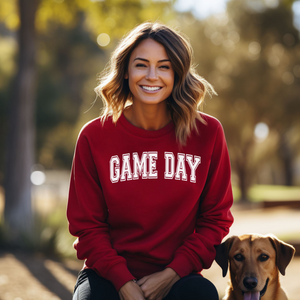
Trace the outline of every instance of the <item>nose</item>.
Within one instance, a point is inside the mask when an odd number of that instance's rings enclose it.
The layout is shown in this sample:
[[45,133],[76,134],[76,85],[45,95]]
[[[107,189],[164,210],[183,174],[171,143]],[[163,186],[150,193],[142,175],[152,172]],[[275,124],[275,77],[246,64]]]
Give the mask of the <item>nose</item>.
[[150,68],[149,66],[148,72],[146,78],[146,79],[151,80],[155,80],[157,79],[156,68],[151,66]]
[[256,288],[258,281],[255,277],[245,277],[243,281],[244,286],[249,290],[251,290],[255,288]]

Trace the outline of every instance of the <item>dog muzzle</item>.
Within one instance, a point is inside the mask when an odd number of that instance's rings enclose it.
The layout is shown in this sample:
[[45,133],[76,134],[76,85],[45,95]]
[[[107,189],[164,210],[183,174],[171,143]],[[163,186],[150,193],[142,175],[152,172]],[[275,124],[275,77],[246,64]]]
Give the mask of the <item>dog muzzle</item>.
[[261,298],[265,293],[266,292],[269,280],[268,278],[266,282],[266,283],[263,289],[259,292],[260,291],[254,292],[256,291],[243,292],[244,298],[244,300],[260,300]]

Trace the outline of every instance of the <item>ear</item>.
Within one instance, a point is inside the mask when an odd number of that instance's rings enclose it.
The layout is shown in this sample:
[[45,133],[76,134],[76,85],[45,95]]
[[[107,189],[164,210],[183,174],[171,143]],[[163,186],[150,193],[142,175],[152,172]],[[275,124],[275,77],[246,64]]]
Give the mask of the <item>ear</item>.
[[124,79],[128,79],[129,78],[128,73],[128,71],[126,71],[124,77]]
[[223,277],[225,277],[227,273],[228,269],[228,263],[229,257],[228,257],[230,249],[234,240],[236,237],[237,236],[233,236],[229,238],[224,242],[216,247],[216,255],[215,260],[220,267],[221,267],[223,272],[222,273]]
[[271,242],[276,252],[276,263],[279,270],[282,275],[285,275],[285,270],[288,265],[293,257],[295,252],[295,248],[291,245],[284,242],[280,240],[274,236],[270,236],[269,239]]

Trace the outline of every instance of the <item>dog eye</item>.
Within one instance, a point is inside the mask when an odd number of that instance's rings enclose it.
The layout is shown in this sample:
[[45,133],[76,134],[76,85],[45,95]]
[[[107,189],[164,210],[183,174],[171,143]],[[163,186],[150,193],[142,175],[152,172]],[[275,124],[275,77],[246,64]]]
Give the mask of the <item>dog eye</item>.
[[243,261],[244,260],[244,256],[241,254],[236,254],[234,257],[235,260],[239,261]]
[[265,254],[261,254],[259,257],[259,261],[263,262],[268,260],[269,258],[269,256]]

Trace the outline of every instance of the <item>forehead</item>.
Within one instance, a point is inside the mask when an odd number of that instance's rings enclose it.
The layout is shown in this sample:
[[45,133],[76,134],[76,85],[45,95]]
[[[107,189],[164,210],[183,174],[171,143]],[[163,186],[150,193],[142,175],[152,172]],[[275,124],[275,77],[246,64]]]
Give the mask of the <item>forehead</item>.
[[140,42],[136,48],[132,51],[130,58],[131,61],[138,57],[150,60],[156,60],[169,59],[165,49],[163,45],[159,43],[152,39],[148,38]]
[[271,254],[274,253],[275,255],[275,250],[272,245],[270,240],[268,238],[251,236],[246,236],[248,237],[243,237],[235,239],[233,243],[230,251],[233,255],[237,253],[237,252],[246,253],[250,251],[253,252],[262,253],[262,252]]

